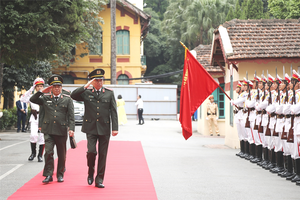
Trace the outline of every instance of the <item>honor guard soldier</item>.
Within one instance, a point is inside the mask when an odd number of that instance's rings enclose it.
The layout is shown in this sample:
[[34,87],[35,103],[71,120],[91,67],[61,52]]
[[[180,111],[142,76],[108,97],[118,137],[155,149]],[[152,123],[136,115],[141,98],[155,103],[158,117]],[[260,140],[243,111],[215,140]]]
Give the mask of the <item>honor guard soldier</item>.
[[[96,69],[90,73],[88,77],[91,79],[87,84],[74,90],[70,96],[75,100],[80,101],[84,101],[85,108],[85,112],[84,117],[82,128],[82,132],[86,133],[88,143],[87,148],[88,148],[87,155],[88,174],[87,181],[90,186],[94,181],[94,171],[96,155],[98,149],[98,163],[96,175],[95,180],[95,187],[104,188],[103,182],[104,178],[106,164],[107,152],[112,126],[112,135],[115,136],[118,134],[118,119],[116,101],[115,102],[114,92],[110,89],[103,87],[103,78],[105,71],[102,69]],[[98,141],[98,148],[95,147]]]
[[64,176],[66,157],[66,143],[68,136],[69,131],[69,136],[73,137],[74,135],[75,124],[74,121],[74,109],[73,102],[69,95],[62,94],[62,86],[63,80],[61,76],[57,75],[53,75],[53,76],[49,78],[48,83],[50,86],[40,91],[33,95],[30,99],[31,102],[38,104],[44,108],[45,116],[44,114],[43,123],[41,129],[44,134],[45,138],[45,164],[43,174],[46,177],[43,181],[43,183],[48,183],[53,181],[54,161],[54,146],[56,145],[58,159],[56,176],[58,182],[64,182]]
[[269,117],[266,111],[266,107],[268,106],[269,90],[269,89],[272,84],[272,82],[268,82],[265,76],[263,75],[262,74],[261,81],[263,85],[262,95],[260,99],[260,102],[257,104],[256,109],[258,113],[258,116],[261,115],[260,119],[258,118],[257,117],[258,127],[258,132],[262,141],[263,154],[262,161],[257,163],[260,166],[262,166],[268,163],[269,162],[268,145],[269,136],[266,136],[266,132],[268,123],[269,121]]
[[45,144],[44,135],[44,134],[40,132],[38,128],[39,116],[39,112],[40,106],[37,104],[33,103],[29,100],[32,95],[32,91],[36,90],[36,92],[40,91],[44,86],[44,80],[41,78],[36,78],[33,83],[33,86],[20,98],[21,102],[30,103],[31,109],[31,115],[29,120],[31,129],[30,138],[31,151],[31,155],[29,156],[28,160],[31,161],[36,157],[36,148],[37,142],[39,145],[39,152],[37,158],[38,158],[38,162],[43,162],[43,157],[42,159]]
[[212,95],[209,96],[209,101],[210,101],[207,105],[207,118],[210,131],[210,135],[213,136],[212,129],[212,122],[214,125],[215,131],[218,137],[219,135],[220,137],[219,132],[217,121],[218,117],[217,116],[218,111],[218,107],[216,103],[214,101],[214,96]]
[[[238,154],[241,158],[245,158],[245,157],[249,156],[249,144],[247,140],[247,134],[245,128],[245,117],[243,112],[244,106],[244,104],[247,98],[248,94],[245,90],[247,89],[247,83],[243,82],[244,83],[239,83],[237,87],[236,92],[239,93],[238,99],[234,100],[231,100],[231,104],[232,106],[236,106],[238,111],[236,112],[235,117],[234,119],[237,127],[237,130],[240,142],[241,150],[243,152],[242,154]],[[239,91],[239,84],[241,89]]]
[[294,169],[294,173],[290,176],[285,179],[290,180],[293,182],[296,182],[297,185],[300,185],[300,88],[299,83],[300,79],[300,75],[294,70],[293,71],[293,76],[291,81],[292,81],[295,86],[294,91],[293,90],[294,94],[293,104],[291,107],[291,112],[294,116],[294,121],[292,121],[292,125],[294,125],[293,131],[291,135],[289,132],[287,143],[292,143],[292,159]]
[[283,106],[285,103],[285,101],[287,86],[288,85],[286,81],[282,79],[278,74],[276,80],[279,83],[277,101],[276,108],[275,112],[277,117],[276,126],[273,134],[275,139],[274,141],[275,147],[274,151],[275,153],[276,164],[275,167],[274,167],[269,170],[273,173],[276,173],[281,172],[284,170],[283,165],[283,144],[281,139],[283,131],[283,128],[285,120],[283,112]]
[[245,128],[247,135],[247,140],[249,143],[249,157],[244,157],[248,160],[251,160],[255,158],[255,143],[253,131],[254,126],[255,114],[255,106],[254,108],[255,102],[253,105],[252,101],[256,96],[256,90],[252,90],[253,86],[253,82],[244,78],[245,79],[244,81],[246,85],[246,90],[248,94],[244,109],[245,113],[246,121]]
[[[240,107],[236,106],[235,108],[234,106],[234,121],[237,127],[238,136],[240,141],[240,152],[236,154],[237,156],[244,157],[245,153],[245,144],[243,138],[244,140],[244,135],[240,127],[240,121],[242,113],[242,106]],[[242,85],[239,80],[238,83],[236,87],[235,91],[238,95],[238,99],[243,97],[241,95],[243,91],[242,92],[241,86],[242,88]],[[232,100],[231,100],[231,102],[235,102]],[[234,105],[233,103],[231,104]]]
[[253,125],[253,132],[255,143],[255,150],[256,154],[254,159],[250,160],[252,163],[256,163],[261,161],[262,159],[262,146],[263,140],[262,133],[260,134],[258,130],[259,126],[260,126],[262,114],[261,116],[261,110],[258,110],[258,104],[260,103],[263,96],[264,85],[261,78],[254,74],[254,89],[253,89],[255,93],[254,94],[251,103],[252,104],[254,103],[254,105],[252,105],[255,109],[256,110],[252,112],[253,114],[252,121]]
[[279,85],[277,81],[269,74],[268,75],[268,81],[272,84],[270,88],[269,96],[268,101],[268,105],[266,109],[267,112],[269,116],[269,121],[267,126],[266,135],[267,136],[269,137],[268,147],[269,155],[268,154],[269,159],[269,163],[263,165],[263,169],[264,168],[268,170],[275,167],[275,154],[274,150],[275,146],[274,141],[274,132],[276,121],[276,115],[275,110],[276,112],[277,98],[277,94],[276,89],[277,89]]

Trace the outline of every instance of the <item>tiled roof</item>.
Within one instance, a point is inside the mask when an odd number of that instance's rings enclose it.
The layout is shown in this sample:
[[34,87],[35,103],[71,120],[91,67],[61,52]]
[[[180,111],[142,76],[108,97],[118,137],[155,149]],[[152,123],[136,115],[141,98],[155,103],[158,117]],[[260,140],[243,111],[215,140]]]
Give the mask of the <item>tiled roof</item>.
[[[228,56],[227,59],[242,59],[265,58],[300,58],[300,19],[290,19],[286,20],[274,19],[250,20],[241,20],[235,19],[230,21],[223,24],[223,26],[227,29],[233,50],[233,55]],[[214,31],[217,32],[217,29]]]
[[125,0],[117,0],[122,3],[123,6],[127,7],[134,12],[146,20],[148,20],[152,17],[146,13],[135,6],[129,2]]
[[197,52],[197,56],[196,57],[199,62],[208,72],[223,72],[221,68],[218,66],[211,66],[210,63],[211,49],[211,45],[200,45],[193,49],[194,50]]

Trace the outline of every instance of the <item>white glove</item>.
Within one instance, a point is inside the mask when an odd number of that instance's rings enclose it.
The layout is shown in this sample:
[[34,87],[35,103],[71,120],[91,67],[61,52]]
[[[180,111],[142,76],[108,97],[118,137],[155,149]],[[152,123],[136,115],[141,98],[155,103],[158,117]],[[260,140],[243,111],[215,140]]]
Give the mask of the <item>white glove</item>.
[[230,100],[231,106],[234,106],[234,101],[232,100]]
[[206,120],[209,120],[208,116],[207,118],[206,116]]
[[216,117],[216,120],[218,120],[218,117]]
[[299,147],[300,145],[300,135],[297,135],[298,143]]
[[34,91],[35,87],[35,85],[33,85],[30,89],[30,91]]

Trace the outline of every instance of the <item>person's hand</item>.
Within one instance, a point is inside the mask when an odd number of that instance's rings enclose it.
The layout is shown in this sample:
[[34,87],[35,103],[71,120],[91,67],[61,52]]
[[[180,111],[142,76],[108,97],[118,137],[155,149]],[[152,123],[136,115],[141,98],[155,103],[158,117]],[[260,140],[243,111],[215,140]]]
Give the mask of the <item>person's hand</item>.
[[206,116],[206,120],[209,120],[208,116],[207,118]]
[[74,136],[74,131],[70,130],[69,131],[69,136],[72,137]]
[[41,92],[44,93],[49,93],[51,90],[53,86],[52,85],[48,87],[43,89]]
[[216,117],[216,120],[218,120],[218,117]]
[[95,78],[94,78],[88,82],[84,87],[86,90],[92,83],[93,81],[94,83]]
[[33,85],[30,89],[30,91],[33,91],[35,89],[36,85]]
[[235,105],[233,100],[230,100],[231,106],[234,106]]
[[118,133],[118,131],[112,131],[112,136],[116,136]]

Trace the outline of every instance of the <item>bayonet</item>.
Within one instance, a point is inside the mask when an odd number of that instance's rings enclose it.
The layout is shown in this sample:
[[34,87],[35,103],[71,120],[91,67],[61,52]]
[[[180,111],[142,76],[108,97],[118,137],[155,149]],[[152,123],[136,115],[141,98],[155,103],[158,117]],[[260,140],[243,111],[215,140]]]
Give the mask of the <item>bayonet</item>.
[[283,77],[285,77],[285,67],[283,65]]
[[291,77],[292,79],[293,73],[292,63],[290,69]]

